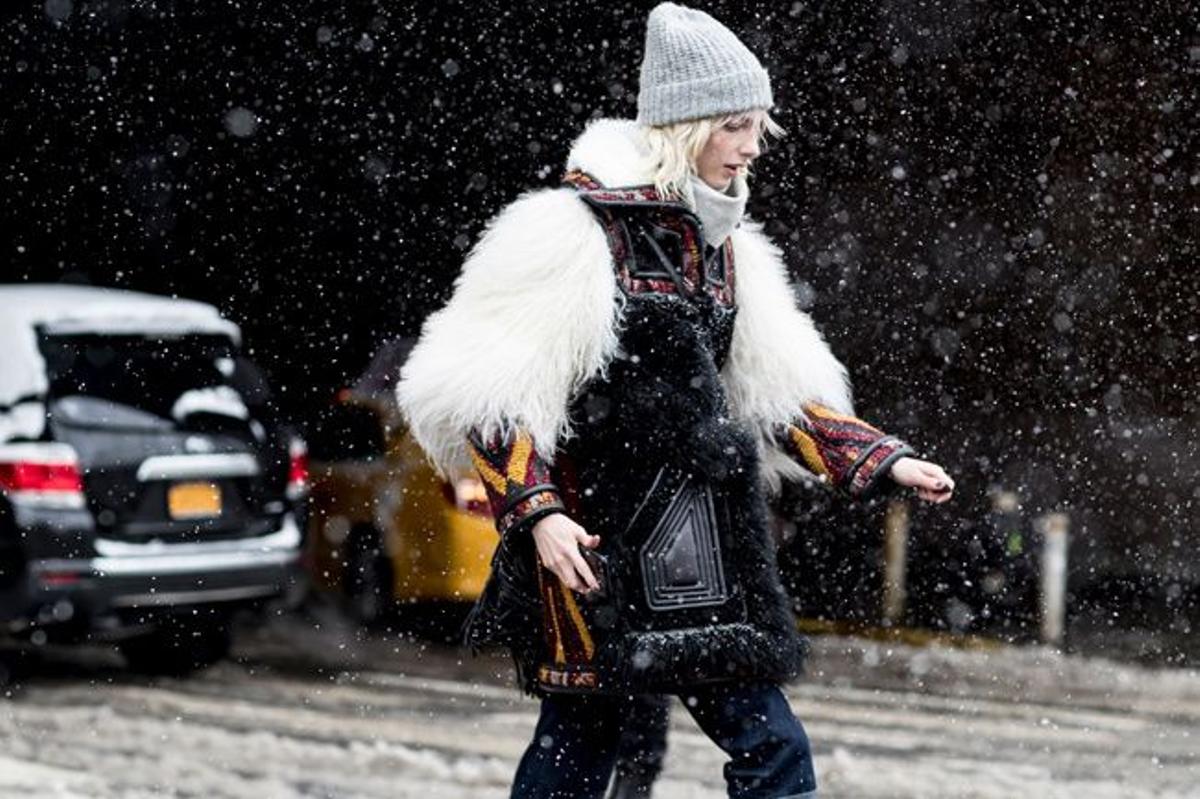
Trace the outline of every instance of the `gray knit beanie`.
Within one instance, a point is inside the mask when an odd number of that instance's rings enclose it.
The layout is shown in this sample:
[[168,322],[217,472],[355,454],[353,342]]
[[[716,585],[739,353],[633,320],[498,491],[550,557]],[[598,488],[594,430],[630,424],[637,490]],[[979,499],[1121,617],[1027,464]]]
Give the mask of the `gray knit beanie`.
[[768,109],[774,104],[768,74],[757,59],[731,31],[706,13],[665,1],[654,8],[648,17],[644,56],[641,65],[637,122],[646,125],[661,125],[759,108]]

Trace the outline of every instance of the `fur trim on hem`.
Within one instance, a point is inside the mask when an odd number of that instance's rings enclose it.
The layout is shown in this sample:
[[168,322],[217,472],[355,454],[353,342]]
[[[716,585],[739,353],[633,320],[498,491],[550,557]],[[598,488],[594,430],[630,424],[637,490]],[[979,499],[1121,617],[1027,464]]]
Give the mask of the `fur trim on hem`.
[[678,691],[681,686],[744,679],[762,679],[779,682],[793,681],[802,673],[807,641],[795,633],[787,636],[771,635],[749,624],[727,624],[708,627],[626,635],[620,661],[623,667],[615,677],[615,684],[630,692]]
[[519,656],[514,658],[518,663],[519,686],[527,695],[540,696],[550,693],[602,694],[659,693],[681,693],[691,686],[747,680],[761,680],[782,684],[792,682],[803,676],[810,647],[808,639],[800,634],[790,634],[787,639],[767,634],[747,624],[727,624],[667,631],[629,634],[613,652],[611,662],[601,662],[586,671],[591,677],[586,686],[547,684],[538,680],[538,668],[524,666]]

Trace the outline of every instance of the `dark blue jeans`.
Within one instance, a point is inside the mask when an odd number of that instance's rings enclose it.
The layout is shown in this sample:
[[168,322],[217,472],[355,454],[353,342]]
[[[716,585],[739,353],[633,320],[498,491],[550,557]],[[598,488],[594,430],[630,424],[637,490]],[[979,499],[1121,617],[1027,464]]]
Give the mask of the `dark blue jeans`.
[[661,772],[666,751],[670,715],[671,695],[649,694],[628,697],[622,710],[624,725],[620,736],[615,767],[615,777],[624,781],[630,790],[635,786],[651,786]]
[[[758,682],[698,686],[678,695],[701,729],[731,758],[723,769],[730,796],[736,799],[774,799],[815,796],[816,784],[808,738],[777,685]],[[590,799],[602,796],[614,764],[627,705],[623,697],[561,695],[544,697],[534,736],[518,767],[512,788],[511,799]]]

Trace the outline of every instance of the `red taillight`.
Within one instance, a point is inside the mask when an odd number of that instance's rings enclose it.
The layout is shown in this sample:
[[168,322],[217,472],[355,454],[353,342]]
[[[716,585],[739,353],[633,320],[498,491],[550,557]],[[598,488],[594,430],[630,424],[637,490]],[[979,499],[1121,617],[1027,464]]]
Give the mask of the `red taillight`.
[[16,500],[60,507],[83,507],[83,485],[76,452],[65,444],[28,444],[0,445],[0,488]]
[[61,491],[78,492],[82,491],[81,477],[76,463],[46,463],[8,462],[0,464],[0,487],[13,491]]
[[43,585],[50,586],[60,586],[71,585],[79,582],[81,578],[80,574],[72,572],[43,572],[40,576],[40,581]]
[[309,483],[309,464],[307,446],[301,439],[293,439],[289,445],[289,469],[287,487],[287,492],[290,498],[298,498],[307,492]]

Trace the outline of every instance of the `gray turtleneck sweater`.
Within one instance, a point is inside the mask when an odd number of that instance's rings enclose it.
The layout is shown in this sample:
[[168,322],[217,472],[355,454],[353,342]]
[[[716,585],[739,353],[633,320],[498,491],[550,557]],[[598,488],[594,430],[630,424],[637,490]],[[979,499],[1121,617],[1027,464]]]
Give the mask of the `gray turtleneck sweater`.
[[739,175],[732,180],[726,192],[722,192],[712,188],[697,176],[692,175],[689,180],[689,191],[685,199],[699,217],[703,226],[705,241],[709,247],[719,247],[738,225],[743,215],[748,196],[748,186],[744,176]]

